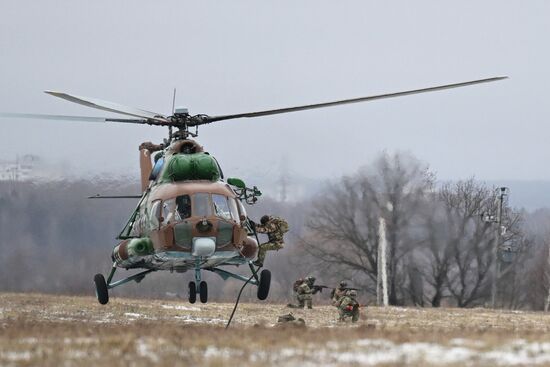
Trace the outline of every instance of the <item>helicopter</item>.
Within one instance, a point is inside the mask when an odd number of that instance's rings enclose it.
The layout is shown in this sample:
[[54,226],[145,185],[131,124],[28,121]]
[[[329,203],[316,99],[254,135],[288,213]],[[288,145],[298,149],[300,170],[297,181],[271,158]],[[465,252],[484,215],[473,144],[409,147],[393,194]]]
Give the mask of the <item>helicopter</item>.
[[[204,114],[190,115],[187,108],[174,108],[171,116],[93,98],[78,96],[62,92],[44,91],[50,95],[85,106],[125,116],[125,118],[57,115],[26,113],[0,113],[1,118],[17,118],[141,124],[168,128],[168,137],[161,143],[144,142],[138,147],[141,175],[141,195],[116,196],[95,195],[89,198],[138,198],[138,204],[118,236],[119,242],[111,252],[112,266],[106,279],[100,272],[94,276],[95,291],[99,304],[108,304],[110,290],[132,281],[139,282],[152,272],[163,270],[180,273],[194,271],[194,279],[188,283],[188,301],[195,304],[198,295],[202,303],[208,302],[208,285],[202,278],[202,271],[209,271],[217,274],[224,280],[232,278],[257,286],[257,299],[264,300],[268,297],[272,272],[254,264],[259,248],[259,241],[254,222],[247,214],[245,204],[254,205],[262,194],[256,186],[248,187],[243,180],[233,177],[226,179],[217,159],[206,151],[196,140],[199,126],[231,119],[251,118],[417,94],[492,82],[508,78],[501,76],[418,89],[306,105],[243,113],[213,116]],[[115,281],[114,276],[118,268],[127,269],[142,269],[137,273]],[[247,264],[251,272],[250,278],[226,269]]]

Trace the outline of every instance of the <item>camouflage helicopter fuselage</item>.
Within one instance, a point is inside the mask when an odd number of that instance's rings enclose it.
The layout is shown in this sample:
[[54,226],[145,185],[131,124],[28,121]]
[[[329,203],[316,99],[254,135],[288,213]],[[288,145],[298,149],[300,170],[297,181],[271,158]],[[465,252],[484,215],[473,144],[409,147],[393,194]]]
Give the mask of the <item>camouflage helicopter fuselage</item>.
[[246,263],[257,255],[258,244],[250,227],[245,209],[235,189],[222,179],[223,174],[215,158],[206,153],[200,145],[190,139],[175,142],[155,155],[155,165],[151,166],[150,155],[155,148],[141,149],[141,160],[143,196],[127,224],[119,236],[122,241],[114,248],[112,257],[117,266],[123,268],[140,268],[160,270],[172,270],[181,272],[194,268],[213,268],[220,265],[238,265]]

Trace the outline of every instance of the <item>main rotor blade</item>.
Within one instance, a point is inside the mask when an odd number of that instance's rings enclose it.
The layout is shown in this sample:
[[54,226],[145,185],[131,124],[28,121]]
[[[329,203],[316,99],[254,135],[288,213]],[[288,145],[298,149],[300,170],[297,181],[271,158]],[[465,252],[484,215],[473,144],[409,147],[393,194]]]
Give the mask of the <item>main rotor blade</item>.
[[98,194],[97,194],[93,196],[89,196],[88,199],[138,199],[142,197],[142,195],[115,195],[105,196]]
[[50,91],[45,91],[47,94],[89,107],[111,112],[119,113],[130,116],[143,118],[153,120],[160,122],[170,122],[163,115],[153,112],[126,106],[111,102],[93,98],[71,95],[66,93]]
[[147,124],[150,122],[148,120],[128,119],[112,118],[81,116],[62,115],[40,114],[16,113],[0,113],[0,118],[14,118],[35,119],[56,120],[75,121],[98,122],[113,122],[126,123],[143,124]]
[[508,78],[507,76],[502,76],[464,82],[425,88],[399,92],[362,97],[342,100],[315,104],[306,105],[284,108],[252,112],[229,115],[213,116],[208,116],[203,118],[200,124],[210,123],[216,121],[241,118],[248,118],[285,113],[313,109],[321,108],[339,105],[355,103],[381,99],[390,98],[409,95],[436,91],[455,88],[496,81]]

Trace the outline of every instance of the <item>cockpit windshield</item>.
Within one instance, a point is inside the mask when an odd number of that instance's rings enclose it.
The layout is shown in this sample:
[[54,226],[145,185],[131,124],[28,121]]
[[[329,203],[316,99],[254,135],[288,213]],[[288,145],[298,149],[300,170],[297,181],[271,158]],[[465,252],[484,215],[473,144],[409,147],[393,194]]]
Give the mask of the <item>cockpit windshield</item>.
[[224,219],[229,220],[231,219],[231,213],[229,208],[228,199],[226,196],[218,194],[212,194],[212,200],[214,208],[215,214],[217,216]]
[[193,196],[193,215],[195,216],[199,216],[203,217],[211,215],[211,209],[209,199],[210,194],[206,193],[195,193]]
[[176,198],[176,201],[177,211],[181,220],[191,217],[191,199],[189,195],[181,195]]

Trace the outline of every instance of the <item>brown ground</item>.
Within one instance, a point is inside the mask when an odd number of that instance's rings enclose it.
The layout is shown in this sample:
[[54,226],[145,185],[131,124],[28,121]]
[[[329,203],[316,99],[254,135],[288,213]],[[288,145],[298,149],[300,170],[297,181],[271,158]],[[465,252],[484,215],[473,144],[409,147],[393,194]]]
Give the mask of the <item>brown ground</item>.
[[370,365],[394,366],[403,365],[526,365],[550,365],[550,316],[543,313],[510,311],[492,311],[484,309],[433,309],[369,307],[356,325],[338,323],[335,307],[319,306],[312,310],[294,310],[295,316],[306,319],[306,327],[275,326],[277,316],[292,311],[283,305],[263,303],[240,304],[230,330],[223,329],[234,305],[229,303],[191,304],[181,301],[120,299],[114,297],[107,306],[100,306],[94,298],[45,295],[0,293],[0,366],[80,366],[117,365],[146,366],[155,365],[256,366],[318,366],[322,365],[341,366]]

